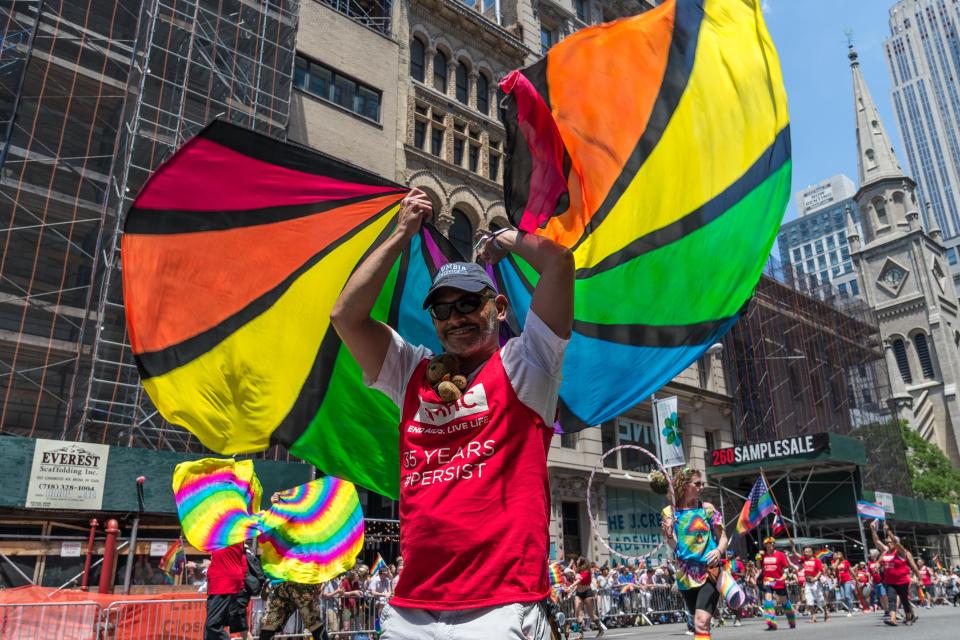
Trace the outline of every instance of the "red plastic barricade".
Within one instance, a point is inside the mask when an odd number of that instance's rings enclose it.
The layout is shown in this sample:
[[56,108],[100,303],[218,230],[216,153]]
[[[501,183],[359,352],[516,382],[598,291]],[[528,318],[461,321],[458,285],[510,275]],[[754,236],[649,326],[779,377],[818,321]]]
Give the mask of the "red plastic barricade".
[[205,599],[194,593],[177,593],[142,595],[127,595],[103,594],[38,587],[23,587],[0,591],[0,638],[18,640],[202,640],[205,611]]

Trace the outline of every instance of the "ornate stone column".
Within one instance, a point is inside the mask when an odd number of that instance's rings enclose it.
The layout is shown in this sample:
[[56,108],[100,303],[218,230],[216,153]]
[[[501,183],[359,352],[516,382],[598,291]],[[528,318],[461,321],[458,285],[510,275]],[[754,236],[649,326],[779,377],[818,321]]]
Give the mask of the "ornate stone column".
[[455,60],[448,60],[447,75],[447,86],[446,95],[455,95],[455,84],[456,80],[455,76],[457,64]]
[[469,72],[468,77],[468,105],[476,109],[477,101],[477,82],[478,72],[474,69]]
[[424,84],[431,87],[433,86],[433,63],[436,52],[436,48],[432,46],[426,50],[425,59]]

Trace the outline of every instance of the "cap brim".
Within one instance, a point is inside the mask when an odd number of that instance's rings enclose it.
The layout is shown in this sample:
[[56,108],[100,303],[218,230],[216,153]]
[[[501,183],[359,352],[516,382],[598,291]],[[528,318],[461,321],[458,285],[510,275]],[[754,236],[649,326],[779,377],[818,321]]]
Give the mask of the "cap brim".
[[434,295],[443,289],[452,289],[464,291],[470,293],[478,293],[489,287],[486,283],[470,281],[457,283],[445,282],[431,288],[428,292],[424,300],[422,308],[425,310],[429,308],[432,299]]

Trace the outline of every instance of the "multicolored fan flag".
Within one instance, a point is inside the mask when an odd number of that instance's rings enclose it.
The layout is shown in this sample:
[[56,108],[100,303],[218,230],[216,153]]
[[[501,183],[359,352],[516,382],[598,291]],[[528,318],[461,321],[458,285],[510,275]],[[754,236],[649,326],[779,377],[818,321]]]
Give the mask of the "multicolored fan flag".
[[261,562],[265,573],[273,579],[304,584],[318,584],[334,577],[353,567],[358,555],[362,550],[364,537],[363,516],[357,492],[353,484],[333,477],[325,477],[278,494],[276,503],[260,514],[260,536]]
[[386,564],[380,553],[377,554],[375,561],[370,569],[370,573],[371,577],[375,576],[382,570],[388,569]]
[[253,514],[259,511],[262,489],[254,471],[253,461],[216,458],[207,458],[180,463],[175,469],[172,484],[176,506],[184,535],[193,547],[209,553],[246,540],[256,535],[259,522]]
[[761,475],[756,481],[746,499],[737,522],[737,533],[742,534],[753,529],[768,515],[776,511],[775,503],[763,475]]
[[[580,30],[559,42],[535,65],[508,75],[500,84],[507,96],[508,159],[505,184],[508,214],[518,228],[553,240],[572,249],[576,263],[574,331],[566,352],[560,398],[562,428],[569,431],[609,420],[643,400],[697,359],[732,326],[757,285],[791,192],[791,151],[787,103],[778,58],[763,21],[759,0],[669,0],[635,17]],[[523,325],[538,274],[522,260],[512,255],[497,266],[495,277],[512,302],[517,332]]]
[[[361,370],[330,325],[330,310],[351,273],[362,258],[391,232],[400,203],[408,189],[308,149],[279,141],[223,122],[214,122],[182,147],[156,171],[135,200],[126,220],[122,247],[124,296],[129,337],[145,389],[164,419],[189,429],[209,448],[221,454],[252,453],[277,443],[325,472],[394,498],[399,495],[398,410],[386,396],[363,385]],[[439,351],[439,342],[421,302],[435,271],[457,253],[437,231],[428,225],[394,264],[372,315],[399,330],[407,339]]]
[[185,537],[195,548],[212,552],[258,536],[263,570],[273,580],[315,584],[331,579],[351,568],[363,546],[363,517],[357,492],[353,484],[333,477],[324,477],[276,494],[274,503],[265,511],[259,511],[260,485],[253,471],[253,462],[211,458],[182,463],[175,468],[173,483],[174,495]]
[[164,576],[164,580],[169,584],[173,584],[175,580],[175,576],[181,572],[186,562],[186,558],[182,540],[178,538],[175,542],[168,547],[167,551],[161,559],[159,563],[159,567]]

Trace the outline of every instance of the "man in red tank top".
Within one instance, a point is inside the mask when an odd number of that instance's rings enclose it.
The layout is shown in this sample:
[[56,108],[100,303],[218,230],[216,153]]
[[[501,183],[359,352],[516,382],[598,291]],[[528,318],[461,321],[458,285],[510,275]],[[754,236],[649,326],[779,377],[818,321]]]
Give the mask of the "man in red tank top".
[[247,570],[247,564],[244,543],[241,542],[213,552],[207,572],[207,591],[206,614],[204,626],[204,640],[221,640],[229,636],[225,629],[230,624],[233,631],[247,631],[245,624],[245,611],[241,613],[236,611],[237,596],[244,590],[244,581]]
[[363,371],[367,383],[385,393],[400,409],[400,494],[401,550],[406,564],[391,601],[382,611],[383,640],[402,640],[451,634],[463,638],[524,637],[544,639],[550,631],[539,603],[549,595],[548,571],[550,498],[546,459],[552,436],[563,356],[572,327],[574,262],[571,251],[544,238],[508,229],[486,237],[478,253],[491,264],[512,251],[540,273],[521,335],[500,346],[498,325],[506,320],[510,301],[498,294],[485,269],[474,263],[451,263],[438,271],[424,301],[444,353],[456,355],[467,386],[458,401],[444,402],[426,376],[433,355],[425,347],[408,344],[396,332],[370,315],[394,263],[433,209],[427,196],[416,188],[403,200],[394,233],[365,259],[347,283],[331,314],[332,324]]

